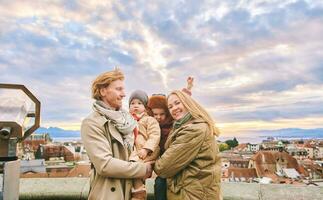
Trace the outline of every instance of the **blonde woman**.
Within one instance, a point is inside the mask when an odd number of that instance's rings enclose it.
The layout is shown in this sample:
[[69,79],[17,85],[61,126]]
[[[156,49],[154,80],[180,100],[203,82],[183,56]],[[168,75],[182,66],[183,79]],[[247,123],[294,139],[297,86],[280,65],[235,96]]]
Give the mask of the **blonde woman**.
[[220,158],[218,155],[218,148],[214,136],[218,136],[219,132],[215,125],[213,120],[204,108],[203,108],[187,94],[181,91],[173,91],[167,98],[168,109],[175,121],[171,132],[165,144],[166,150],[159,160],[157,160],[154,167],[156,174],[163,178],[167,178],[167,200],[173,200],[177,199],[186,200],[218,200],[222,199],[220,185],[221,167]]

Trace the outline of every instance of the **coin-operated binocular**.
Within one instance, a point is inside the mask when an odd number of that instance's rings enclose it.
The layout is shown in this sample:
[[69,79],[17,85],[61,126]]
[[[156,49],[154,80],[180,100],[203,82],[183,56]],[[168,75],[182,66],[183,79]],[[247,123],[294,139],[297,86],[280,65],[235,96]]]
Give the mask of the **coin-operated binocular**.
[[18,143],[22,141],[34,132],[39,127],[40,121],[40,102],[24,85],[10,84],[0,84],[0,200],[19,200],[19,187],[20,165],[20,161],[18,158]]

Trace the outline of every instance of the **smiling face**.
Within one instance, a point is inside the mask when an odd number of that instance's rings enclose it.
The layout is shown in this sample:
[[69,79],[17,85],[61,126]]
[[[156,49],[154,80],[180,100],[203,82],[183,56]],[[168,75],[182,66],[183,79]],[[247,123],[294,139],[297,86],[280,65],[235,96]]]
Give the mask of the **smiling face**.
[[138,99],[133,99],[130,104],[129,110],[130,108],[130,113],[135,114],[143,114],[141,113],[145,112],[145,107],[143,103]]
[[122,80],[117,80],[110,83],[109,86],[100,89],[100,92],[102,101],[109,105],[113,108],[117,110],[121,108],[122,106],[122,100],[125,96],[125,92],[124,81]]
[[178,120],[185,116],[188,112],[188,111],[184,106],[176,94],[171,94],[168,98],[168,108],[172,117],[176,120]]

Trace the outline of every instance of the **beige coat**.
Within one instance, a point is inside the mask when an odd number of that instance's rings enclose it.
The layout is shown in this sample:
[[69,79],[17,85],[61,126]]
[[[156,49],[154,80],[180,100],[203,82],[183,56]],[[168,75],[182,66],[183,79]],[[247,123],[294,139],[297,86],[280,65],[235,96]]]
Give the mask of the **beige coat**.
[[95,170],[92,170],[91,187],[89,195],[89,200],[105,200],[109,199],[114,200],[128,200],[131,198],[132,178],[142,178],[146,173],[146,167],[144,163],[128,162],[130,152],[128,152],[127,148],[123,145],[123,141],[122,137],[115,127],[103,116],[96,112],[95,112],[83,120],[81,128],[81,135],[85,148],[90,159],[94,166]]
[[[139,130],[139,132],[135,142],[136,150],[138,151],[142,149],[143,148],[150,150],[152,153],[147,156],[145,160],[145,161],[149,161],[156,160],[159,155],[160,150],[159,145],[159,144],[161,133],[158,121],[154,118],[145,114],[144,115],[138,122]],[[138,161],[138,158],[135,151],[133,154],[131,155],[131,159]]]
[[172,131],[165,145],[167,149],[160,159],[156,161],[154,170],[158,175],[167,179],[168,200],[180,199],[183,200],[217,200],[222,199],[221,196],[220,184],[221,168],[220,158],[218,154],[218,148],[214,136],[210,134],[209,126],[203,121],[193,119],[180,127]]

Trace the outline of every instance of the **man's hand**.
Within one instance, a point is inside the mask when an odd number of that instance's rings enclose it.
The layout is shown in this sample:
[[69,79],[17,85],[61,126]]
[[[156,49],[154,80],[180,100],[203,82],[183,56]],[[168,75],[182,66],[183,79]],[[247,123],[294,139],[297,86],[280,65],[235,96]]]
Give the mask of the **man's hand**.
[[154,161],[150,161],[145,163],[146,165],[146,174],[143,178],[144,180],[151,177],[153,170],[153,164],[156,162]]
[[149,150],[147,149],[142,148],[138,153],[138,157],[143,160],[146,158],[149,152]]

